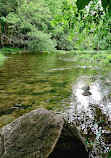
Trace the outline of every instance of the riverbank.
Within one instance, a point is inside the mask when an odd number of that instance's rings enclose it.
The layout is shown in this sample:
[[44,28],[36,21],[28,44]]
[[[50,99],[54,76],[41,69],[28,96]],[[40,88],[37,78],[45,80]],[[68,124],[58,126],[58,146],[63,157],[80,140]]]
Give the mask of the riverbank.
[[[111,50],[97,50],[99,51],[93,50],[82,50],[84,51],[78,50],[69,51],[61,50],[55,50],[57,51],[53,51],[56,53],[67,54],[74,54],[75,56],[74,55],[74,60],[79,61],[80,64],[81,62],[81,66],[106,66],[111,65]],[[53,53],[53,52],[46,52],[39,50],[30,50],[18,48],[8,47],[4,47],[0,49],[0,60],[4,60],[5,56],[3,54],[7,55],[5,54],[9,53],[7,54],[11,53],[12,54],[21,53],[39,53],[37,52],[42,53]]]
[[[92,50],[74,50],[70,51],[62,50],[57,50],[55,51],[54,49],[54,52],[59,53],[72,53],[76,54],[91,53],[102,54],[107,53],[111,53],[111,50],[94,50],[90,49]],[[23,53],[30,52],[34,52],[32,53],[36,52],[39,52],[44,53],[44,51],[40,50],[32,50],[19,48],[15,47],[17,48],[11,47],[2,47],[4,48],[0,48],[0,52],[3,53],[21,53],[25,52]]]
[[18,48],[8,47],[4,47],[0,49],[0,52],[3,53],[14,53],[27,52],[29,50]]

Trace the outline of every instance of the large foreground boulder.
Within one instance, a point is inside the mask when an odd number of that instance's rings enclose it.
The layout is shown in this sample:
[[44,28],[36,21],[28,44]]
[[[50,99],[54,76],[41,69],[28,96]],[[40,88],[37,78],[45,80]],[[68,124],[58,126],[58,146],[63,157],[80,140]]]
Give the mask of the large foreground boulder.
[[87,152],[81,136],[76,127],[71,127],[62,117],[55,115],[51,112],[43,108],[35,110],[34,110],[20,117],[13,122],[1,128],[0,133],[0,158],[52,158],[82,158],[87,158],[88,156],[88,152]]

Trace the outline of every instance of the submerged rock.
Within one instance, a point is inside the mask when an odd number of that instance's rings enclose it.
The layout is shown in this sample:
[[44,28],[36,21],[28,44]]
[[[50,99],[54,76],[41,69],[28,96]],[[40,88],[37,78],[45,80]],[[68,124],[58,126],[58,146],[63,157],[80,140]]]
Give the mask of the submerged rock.
[[87,90],[88,91],[85,91],[81,94],[84,96],[89,96],[93,94],[91,92]]
[[86,149],[82,138],[79,132],[76,127],[73,127],[68,124],[62,117],[55,115],[51,112],[43,108],[39,109],[37,109],[30,112],[20,117],[11,123],[1,128],[0,133],[0,158],[48,158],[60,158],[71,157],[69,158],[77,157],[88,158],[88,153]]

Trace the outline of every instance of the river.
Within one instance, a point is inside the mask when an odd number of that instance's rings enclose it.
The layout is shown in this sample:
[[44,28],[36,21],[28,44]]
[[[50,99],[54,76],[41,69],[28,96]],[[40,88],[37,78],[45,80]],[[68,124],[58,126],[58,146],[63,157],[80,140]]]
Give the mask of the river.
[[[95,142],[97,149],[94,149],[90,156],[99,155],[102,153],[107,153],[111,144],[111,67],[106,68],[97,66],[81,66],[79,62],[75,60],[75,54],[55,53],[32,53],[24,54],[20,54],[8,54],[6,59],[4,63],[0,68],[0,127],[1,127],[11,122],[18,117],[34,109],[42,107],[46,108],[54,112],[59,115],[61,115],[67,119],[69,123],[77,126],[84,137],[86,137],[87,133],[91,128],[90,139]],[[82,87],[86,86],[86,85],[90,87],[90,91],[91,95],[84,97]],[[105,121],[98,124],[94,122],[103,121],[101,120]]]

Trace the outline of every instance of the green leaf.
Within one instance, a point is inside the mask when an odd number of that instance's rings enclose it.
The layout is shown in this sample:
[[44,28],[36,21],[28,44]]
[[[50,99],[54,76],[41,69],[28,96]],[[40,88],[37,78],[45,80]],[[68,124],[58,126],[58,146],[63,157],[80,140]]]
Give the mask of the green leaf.
[[93,123],[96,124],[103,123],[105,121],[103,120]]
[[90,0],[77,0],[76,5],[77,3],[77,7],[79,10],[83,10],[81,9],[85,8],[85,6],[89,4]]
[[101,136],[102,132],[103,131],[99,131],[98,134],[97,134],[95,139],[97,139]]

